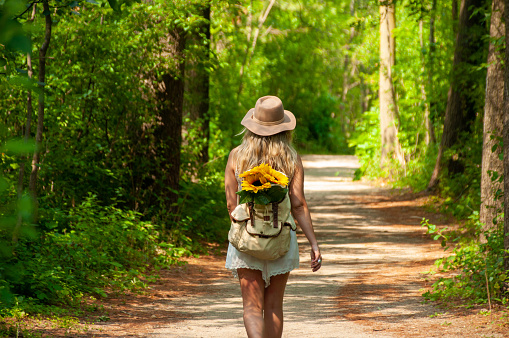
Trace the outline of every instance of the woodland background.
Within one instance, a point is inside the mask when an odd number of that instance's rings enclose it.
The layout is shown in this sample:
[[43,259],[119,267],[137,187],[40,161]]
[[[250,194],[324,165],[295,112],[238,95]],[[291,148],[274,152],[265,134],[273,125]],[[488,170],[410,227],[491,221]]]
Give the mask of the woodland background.
[[2,316],[17,316],[24,312],[57,311],[60,306],[80,303],[86,295],[105,296],[105,289],[124,290],[144,287],[146,279],[185,255],[204,253],[204,242],[225,242],[229,222],[224,199],[223,174],[228,152],[241,142],[239,121],[261,95],[277,95],[297,118],[294,142],[300,153],[357,154],[362,164],[355,178],[379,179],[396,187],[431,193],[433,206],[463,220],[461,228],[451,232],[422,221],[428,232],[450,249],[452,256],[436,263],[439,270],[456,272],[449,278],[441,278],[424,297],[434,300],[460,299],[473,303],[495,302],[506,306],[507,263],[504,224],[509,225],[504,194],[504,167],[509,178],[509,154],[503,152],[509,142],[509,106],[504,98],[506,43],[504,1],[498,0],[355,0],[223,1],[217,0],[173,1],[87,0],[0,0],[0,289]]

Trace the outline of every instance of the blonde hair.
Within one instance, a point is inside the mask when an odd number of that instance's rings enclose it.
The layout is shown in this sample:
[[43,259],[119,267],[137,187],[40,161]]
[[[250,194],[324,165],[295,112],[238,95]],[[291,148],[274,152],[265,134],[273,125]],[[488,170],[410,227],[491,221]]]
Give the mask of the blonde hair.
[[250,169],[263,163],[267,163],[274,169],[284,173],[290,180],[294,173],[297,162],[297,153],[291,144],[292,138],[292,131],[287,131],[281,132],[277,134],[269,136],[261,136],[253,133],[246,129],[241,145],[237,149],[235,157],[236,159],[236,166],[240,173]]

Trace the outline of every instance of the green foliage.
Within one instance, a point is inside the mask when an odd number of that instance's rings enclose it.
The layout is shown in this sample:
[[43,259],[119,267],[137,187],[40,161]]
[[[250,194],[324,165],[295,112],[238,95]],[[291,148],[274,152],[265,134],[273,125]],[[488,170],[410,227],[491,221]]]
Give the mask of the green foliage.
[[[482,232],[482,225],[478,220],[477,212],[470,217],[469,230],[474,233],[472,237],[454,233],[446,233],[446,229],[438,230],[435,225],[429,224],[428,220],[423,220],[422,225],[428,228],[428,234],[434,234],[434,239],[442,241],[442,246],[456,242],[451,256],[435,261],[437,272],[445,273],[447,277],[441,277],[433,284],[432,289],[423,295],[428,300],[440,300],[463,299],[475,304],[487,303],[489,299],[506,304],[509,300],[503,290],[504,284],[508,282],[508,277],[503,264],[505,251],[503,226],[499,226],[496,230]],[[478,240],[481,233],[485,236],[486,242],[481,244]]]
[[[336,94],[341,92],[345,69],[341,65],[346,53],[353,52],[344,48],[348,41],[348,36],[342,33],[349,27],[347,21],[349,17],[347,2],[324,1],[308,1],[304,7],[299,1],[276,2],[259,32],[255,46],[253,40],[259,18],[263,16],[267,6],[266,1],[255,1],[251,3],[244,2],[239,6],[227,3],[214,17],[212,35],[218,36],[218,56],[221,65],[214,74],[211,86],[211,109],[219,114],[218,126],[222,131],[230,149],[237,142],[233,136],[242,130],[239,122],[244,114],[253,107],[258,97],[265,95],[279,95],[287,109],[296,115],[297,123],[295,142],[297,147],[307,152],[349,153],[346,133],[352,126],[348,121],[351,115],[356,116],[360,113],[358,86],[353,86],[344,98],[339,99]],[[357,79],[349,79],[353,84]]]
[[360,168],[356,170],[354,179],[359,179],[363,176],[372,177],[370,178],[376,177],[380,174],[378,170],[378,165],[380,158],[380,138],[379,115],[379,110],[373,106],[371,110],[364,113],[366,118],[364,123],[358,125],[353,135],[349,140],[349,146],[355,148],[355,152],[359,159],[360,163]]
[[227,234],[230,224],[228,214],[225,207],[225,203],[223,177],[220,172],[195,182],[190,182],[182,181],[179,200],[179,206],[178,213],[169,230],[170,239],[179,246],[188,247],[193,250],[197,250],[201,247],[197,240],[206,241],[224,242],[227,238]]
[[[54,304],[80,300],[84,292],[105,295],[103,288],[107,286],[118,290],[136,288],[144,285],[138,280],[152,267],[158,268],[174,264],[181,255],[189,252],[171,245],[159,245],[159,228],[148,222],[140,221],[140,214],[133,211],[117,209],[114,205],[101,206],[95,196],[91,195],[80,205],[70,211],[66,216],[68,224],[63,230],[58,230],[59,225],[45,227],[56,229],[47,231],[40,238],[20,240],[13,248],[15,254],[3,262],[0,272],[3,286],[13,294],[23,295],[37,301]],[[2,300],[2,306],[10,305],[7,301]]]
[[[398,27],[393,31],[398,41],[393,75],[399,108],[398,135],[407,164],[390,163],[380,170],[380,131],[377,99],[379,70],[378,3],[357,0],[352,13],[349,1],[277,1],[261,26],[260,21],[267,9],[267,1],[139,1],[125,0],[49,1],[51,13],[42,13],[40,3],[33,23],[30,19],[26,1],[5,0],[0,3],[0,143],[5,144],[0,151],[0,297],[2,306],[13,305],[18,295],[42,304],[78,300],[84,292],[103,294],[105,286],[119,289],[143,286],[144,266],[160,267],[177,261],[182,255],[200,251],[204,241],[225,242],[229,221],[224,200],[223,172],[228,151],[239,143],[240,120],[261,95],[278,95],[297,119],[294,141],[299,151],[321,153],[356,153],[362,165],[355,175],[391,179],[395,186],[409,186],[419,191],[425,188],[434,166],[438,146],[426,141],[425,112],[427,108],[435,131],[440,135],[447,99],[454,46],[454,34],[449,1],[436,0],[434,46],[429,44],[431,1],[406,1],[397,6]],[[174,100],[159,96],[164,76],[175,78],[182,63],[186,64],[185,82],[197,68],[210,75],[210,108],[205,119],[198,119],[186,108],[182,143],[179,192],[166,187],[168,174],[177,167],[160,153],[166,146],[159,113],[163,102]],[[447,151],[445,161],[460,159],[462,170],[446,167],[439,186],[446,210],[462,218],[478,208],[482,125],[480,117],[472,126],[470,134],[461,136],[460,146]],[[40,85],[44,85],[46,110],[36,202],[28,196],[26,178],[19,192],[16,185],[22,165],[30,171],[34,141],[21,141],[27,121],[27,92],[31,91],[34,105],[40,95]],[[43,40],[45,19],[50,14],[54,25],[47,57],[46,84],[37,84],[38,62],[34,62],[34,77],[29,79],[26,52],[36,54]],[[459,81],[470,86],[477,99],[472,104],[480,113],[483,102],[485,65],[464,69]],[[174,57],[171,33],[178,29],[187,38],[183,58]],[[203,9],[211,4],[211,41],[205,39]],[[187,87],[185,107],[196,99]],[[32,117],[30,138],[35,137],[36,117]],[[203,135],[202,128],[209,121],[210,137]],[[179,197],[175,204],[168,203],[171,193]],[[484,57],[482,45],[473,59]],[[205,145],[210,160],[203,164]],[[446,233],[438,232],[438,239],[445,239]],[[498,235],[492,234],[492,250]]]
[[257,204],[266,205],[270,203],[277,202],[281,201],[285,196],[288,191],[288,188],[284,188],[274,184],[271,188],[256,192],[243,190],[236,192],[240,196],[239,201],[240,204],[245,203],[251,203],[253,202]]

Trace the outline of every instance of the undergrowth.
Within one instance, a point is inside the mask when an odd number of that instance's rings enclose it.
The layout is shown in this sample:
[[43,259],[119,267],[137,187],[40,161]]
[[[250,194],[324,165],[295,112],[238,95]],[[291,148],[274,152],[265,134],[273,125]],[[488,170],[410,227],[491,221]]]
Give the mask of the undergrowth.
[[[490,303],[497,302],[507,306],[509,301],[508,295],[504,293],[503,285],[508,281],[507,273],[504,268],[504,238],[503,225],[499,223],[497,229],[493,231],[482,231],[482,225],[479,221],[477,212],[474,212],[463,229],[448,232],[447,229],[439,229],[427,220],[423,220],[422,226],[427,228],[427,233],[433,235],[434,240],[439,240],[446,249],[452,247],[452,252],[450,256],[439,259],[435,262],[436,271],[433,273],[440,273],[445,275],[432,284],[432,289],[423,294],[427,300],[435,301],[439,300],[444,301],[459,299],[466,300],[468,305]],[[478,241],[482,233],[486,237],[486,242]]]
[[[484,231],[479,221],[481,169],[482,151],[482,131],[471,135],[462,135],[462,142],[446,151],[443,158],[444,164],[441,172],[438,186],[429,198],[428,206],[434,212],[446,213],[463,222],[461,228],[453,231],[449,229],[441,229],[427,220],[423,220],[422,224],[432,238],[440,242],[449,255],[435,262],[436,269],[432,272],[442,275],[423,296],[428,300],[448,302],[454,300],[460,300],[468,306],[495,302],[507,306],[509,302],[509,295],[504,292],[504,287],[508,280],[508,276],[503,266],[504,250],[503,222],[498,221],[496,230]],[[425,153],[416,153],[416,157],[408,158],[404,166],[391,159],[380,169],[379,143],[376,133],[372,131],[371,138],[366,138],[366,133],[362,134],[364,138],[356,141],[356,154],[360,157],[361,167],[356,173],[356,177],[366,176],[371,179],[381,179],[395,188],[408,188],[418,192],[426,190],[434,168],[437,154],[437,147],[428,147]],[[501,180],[501,175],[492,172],[492,180]],[[501,198],[501,194],[497,192],[493,198]],[[504,215],[499,214],[497,219],[502,220]],[[475,128],[481,128],[482,124],[477,123]],[[486,238],[486,242],[482,242],[479,238]]]
[[[220,178],[218,174],[199,181],[182,180],[177,214],[170,215],[172,221],[161,226],[154,216],[150,220],[138,212],[121,207],[123,202],[113,200],[113,204],[105,204],[95,195],[91,194],[75,207],[60,208],[44,198],[39,199],[38,224],[32,224],[31,219],[34,209],[17,207],[15,203],[5,204],[0,214],[0,337],[7,336],[38,337],[38,333],[25,325],[38,316],[43,316],[47,321],[62,325],[64,318],[77,318],[87,311],[86,300],[95,297],[99,300],[111,293],[141,291],[148,287],[148,283],[158,279],[158,270],[176,264],[184,264],[181,257],[205,252],[204,243],[224,241],[229,225],[224,207],[224,193]],[[23,224],[18,241],[12,241],[13,226],[17,214],[28,214],[23,219]],[[8,200],[8,191],[4,189],[3,197]]]
[[118,209],[113,205],[101,207],[95,195],[89,195],[82,204],[70,210],[68,214],[51,212],[52,218],[46,214],[44,225],[47,230],[35,238],[22,238],[12,248],[11,254],[6,257],[0,269],[0,287],[3,291],[0,300],[0,307],[7,308],[12,305],[17,295],[23,295],[26,302],[48,304],[69,304],[80,300],[85,292],[106,297],[105,287],[118,290],[135,289],[143,286],[140,277],[150,273],[150,269],[157,269],[177,263],[178,258],[189,251],[161,241],[161,229],[156,225],[140,220],[141,215],[134,211]]

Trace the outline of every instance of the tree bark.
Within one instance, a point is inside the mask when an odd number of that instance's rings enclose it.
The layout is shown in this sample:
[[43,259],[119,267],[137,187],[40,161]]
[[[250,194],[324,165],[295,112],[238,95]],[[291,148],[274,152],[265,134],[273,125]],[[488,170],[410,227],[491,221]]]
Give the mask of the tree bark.
[[210,17],[211,9],[210,0],[198,9],[205,21],[198,35],[192,37],[194,44],[202,46],[201,53],[196,60],[187,60],[186,69],[186,90],[189,96],[184,105],[184,110],[189,112],[191,121],[197,122],[198,136],[203,142],[201,146],[199,162],[204,166],[209,160],[209,144],[210,132],[209,99],[210,77],[209,71],[210,61],[210,42],[211,38],[210,29]]
[[210,29],[211,11],[211,5],[209,1],[203,9],[202,14],[206,21],[204,27],[205,39],[205,52],[206,54],[200,68],[200,86],[199,93],[200,91],[199,115],[203,123],[201,127],[201,134],[204,140],[201,152],[201,163],[205,165],[209,160],[209,149],[210,127],[209,103],[210,97],[209,93],[210,87],[210,76],[208,68],[209,68],[210,48],[211,33]]
[[41,148],[43,135],[45,102],[45,88],[46,62],[46,54],[50,44],[52,27],[52,22],[48,0],[43,0],[43,9],[46,14],[45,17],[45,32],[44,41],[40,48],[39,53],[38,85],[40,90],[38,100],[38,118],[36,136],[36,149],[35,149],[32,161],[32,170],[29,185],[29,191],[34,199],[34,203],[36,203],[37,193],[37,180],[39,168]]
[[[502,51],[493,43],[504,37],[505,31],[505,25],[503,20],[504,10],[504,0],[493,0],[492,5],[492,9],[490,31],[490,41],[488,59],[488,67],[486,81],[486,90],[484,114],[483,148],[482,159],[481,196],[480,221],[484,224],[483,230],[489,230],[496,229],[496,223],[493,222],[494,218],[502,212],[502,199],[501,195],[497,197],[496,192],[503,189],[503,183],[498,180],[493,181],[490,172],[495,172],[501,176],[504,170],[503,163],[498,157],[502,152],[501,148],[497,146],[502,135],[504,123],[504,69],[501,61],[502,55]],[[491,151],[494,146],[496,147],[495,151]],[[485,240],[484,235],[480,240]]]
[[397,106],[394,87],[392,79],[392,67],[395,63],[395,40],[392,32],[395,27],[395,10],[394,2],[381,2],[380,7],[380,76],[379,80],[380,84],[379,94],[380,110],[381,154],[381,163],[382,167],[391,157],[396,158],[400,164],[404,164],[405,162],[397,134],[397,130],[395,122],[397,118]]
[[[423,103],[424,101],[424,110],[423,117],[425,129],[425,144],[428,145],[434,141],[434,135],[433,126],[430,119],[430,107],[428,97],[426,90],[426,82],[422,81],[420,87]],[[422,17],[419,21],[419,32],[420,44],[421,50],[424,50],[424,44],[423,31],[424,23]],[[425,56],[426,55],[422,54],[421,63],[422,61],[422,73],[425,74],[426,68],[426,61]],[[429,71],[428,74],[432,74]]]
[[[509,67],[505,66],[504,71],[504,122],[503,133],[504,155],[504,247],[505,251],[504,260],[504,266],[506,271],[509,271],[509,153],[508,149],[509,145]],[[505,65],[509,65],[509,24],[505,24]],[[505,22],[509,22],[509,10],[504,11]],[[506,9],[509,9],[509,4],[509,0],[505,0],[504,4]],[[505,288],[507,292],[508,287],[507,282]]]
[[[347,96],[350,89],[351,78],[349,69],[351,62],[350,55],[351,45],[353,40],[355,36],[355,27],[350,27],[350,31],[348,43],[344,46],[345,54],[343,65],[343,69],[342,94],[341,98],[343,113],[338,116],[341,120],[341,125],[342,133],[348,137],[349,133],[348,127],[349,125],[349,120],[353,115],[352,108],[351,104],[347,105],[348,101]],[[355,4],[356,0],[350,0],[349,8],[351,17],[355,17]],[[352,68],[356,67],[352,64]]]
[[[25,127],[24,136],[24,140],[26,144],[30,137],[33,111],[32,96],[32,92],[29,88],[27,91],[27,119]],[[17,190],[18,200],[22,198],[24,187],[25,166],[25,162],[27,158],[25,155],[22,155],[18,178],[18,185]],[[13,232],[12,238],[12,242],[14,243],[18,242],[19,234],[22,224],[22,216],[20,212],[18,212],[17,222]],[[29,79],[33,78],[32,58],[31,51],[27,53],[27,70]],[[33,22],[35,18],[36,10],[36,3],[32,7],[32,13],[31,17],[27,22]]]
[[452,13],[451,13],[453,25],[453,31],[456,35],[458,31],[458,0],[452,0]]
[[[457,144],[459,137],[462,132],[469,132],[471,123],[475,120],[476,114],[476,98],[471,89],[477,86],[477,80],[474,75],[469,74],[472,66],[478,66],[482,61],[471,59],[473,55],[483,48],[482,36],[484,32],[482,20],[484,16],[480,13],[473,15],[474,9],[483,6],[483,0],[462,0],[461,5],[458,32],[456,39],[456,44],[452,69],[451,84],[448,93],[448,97],[442,137],[434,170],[432,176],[428,185],[428,189],[434,189],[439,181],[439,177],[443,167],[443,154],[445,150]],[[448,160],[449,170],[453,173],[458,173],[463,171],[461,159]]]
[[[430,14],[430,21],[429,25],[430,29],[429,36],[429,46],[428,69],[428,83],[427,85],[429,93],[434,93],[433,77],[435,65],[435,43],[436,45],[435,36],[435,24],[436,12],[437,0],[433,0],[431,9]],[[427,137],[429,138],[429,143],[436,144],[436,138],[433,120],[431,115],[435,110],[436,104],[433,99],[428,99],[428,106],[429,112],[428,116],[426,120],[427,126],[426,128],[429,134]]]
[[[160,103],[159,116],[162,123],[157,128],[155,132],[156,139],[161,142],[160,149],[156,156],[162,156],[166,162],[162,169],[165,176],[163,180],[161,180],[163,185],[157,189],[161,197],[167,197],[166,202],[166,206],[170,212],[174,212],[178,209],[175,205],[178,199],[178,195],[180,176],[180,158],[181,154],[183,105],[184,99],[184,78],[185,64],[184,60],[185,38],[185,32],[180,28],[175,28],[170,32],[169,41],[172,57],[178,61],[178,67],[175,74],[163,74],[157,95]],[[168,188],[170,188],[170,192],[166,193]]]

